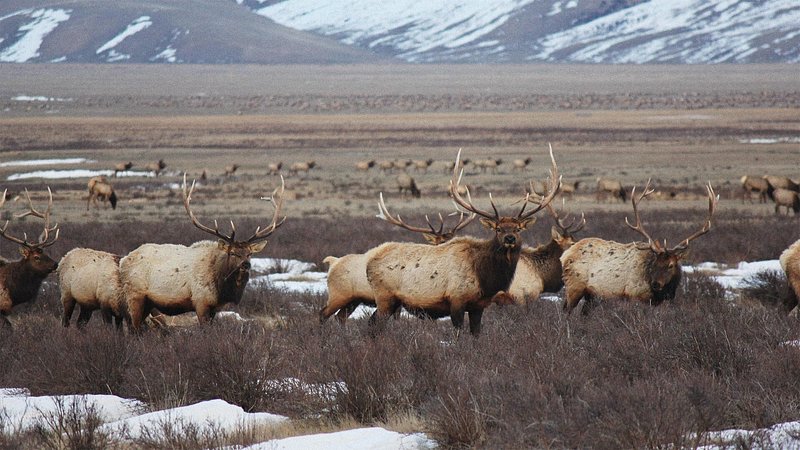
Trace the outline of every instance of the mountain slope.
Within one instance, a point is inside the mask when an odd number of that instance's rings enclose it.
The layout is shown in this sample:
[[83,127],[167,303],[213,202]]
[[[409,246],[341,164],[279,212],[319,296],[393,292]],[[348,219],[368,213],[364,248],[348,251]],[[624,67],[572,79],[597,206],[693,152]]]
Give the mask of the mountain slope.
[[333,63],[374,61],[379,59],[368,51],[344,45],[331,39],[283,27],[231,1],[209,0],[173,0],[167,1],[105,0],[49,1],[23,0],[6,0],[0,3],[0,62],[180,62],[203,63]]

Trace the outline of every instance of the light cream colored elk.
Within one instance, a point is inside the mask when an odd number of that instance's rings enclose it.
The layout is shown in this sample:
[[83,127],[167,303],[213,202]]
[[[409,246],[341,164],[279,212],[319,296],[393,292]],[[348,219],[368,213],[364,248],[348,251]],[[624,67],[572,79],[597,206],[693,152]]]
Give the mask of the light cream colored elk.
[[273,162],[268,164],[268,171],[269,175],[276,175],[280,174],[283,164],[282,162]]
[[532,160],[532,158],[528,157],[529,158],[521,159],[516,159],[512,161],[512,168],[514,171],[518,171],[523,172],[527,170],[527,166],[529,165]]
[[355,166],[357,170],[362,172],[366,172],[370,169],[375,166],[376,163],[375,160],[367,160],[365,161],[358,161],[355,165]]
[[780,188],[770,190],[770,196],[775,204],[775,213],[780,215],[780,207],[786,207],[786,215],[788,215],[790,208],[796,216],[796,214],[800,213],[800,194],[792,190]]
[[[469,316],[469,328],[473,335],[479,335],[483,310],[492,303],[497,293],[508,289],[516,268],[521,248],[520,233],[536,220],[534,215],[546,206],[559,191],[560,179],[551,148],[550,154],[552,163],[550,195],[538,206],[526,212],[528,196],[519,212],[514,216],[500,216],[491,195],[489,197],[493,212],[483,211],[457,193],[463,171],[454,169],[449,188],[449,193],[458,206],[481,217],[481,223],[494,232],[494,237],[489,239],[458,237],[438,246],[409,243],[388,242],[377,247],[367,263],[367,277],[375,297],[377,312],[373,320],[384,320],[401,306],[413,313],[434,317],[450,316],[452,324],[458,329],[463,325],[465,311]],[[460,167],[460,150],[454,167]]]
[[78,328],[84,326],[90,319],[94,310],[100,310],[105,323],[110,325],[115,321],[118,329],[122,327],[122,322],[127,313],[119,270],[120,256],[106,252],[87,248],[73,248],[59,262],[58,273],[61,303],[63,307],[62,326],[68,327],[77,304],[79,308]]
[[92,203],[97,207],[97,201],[99,200],[104,203],[108,201],[113,209],[115,209],[118,199],[112,185],[105,176],[101,175],[90,178],[87,184],[89,192],[89,196],[87,200],[87,211]]
[[710,184],[706,185],[708,196],[708,215],[701,229],[671,248],[651,238],[642,225],[638,209],[639,202],[654,192],[649,180],[642,194],[636,197],[634,188],[630,194],[635,216],[635,225],[631,225],[626,217],[626,225],[647,239],[646,243],[639,242],[626,244],[595,238],[582,239],[565,251],[561,258],[563,270],[563,278],[566,290],[564,308],[569,314],[583,297],[586,302],[583,311],[587,312],[592,301],[597,298],[620,298],[649,303],[656,305],[664,301],[673,299],[681,278],[681,270],[680,261],[692,240],[707,233],[710,229],[712,217],[719,199]]
[[432,159],[425,160],[412,160],[412,166],[415,172],[427,173],[428,168],[433,164],[434,160]]
[[149,172],[153,172],[154,176],[158,177],[165,168],[166,164],[163,159],[160,159],[156,162],[152,162],[145,165],[145,170]]
[[610,194],[612,198],[619,199],[623,202],[627,201],[626,195],[626,191],[619,180],[599,177],[597,178],[596,199],[597,202],[604,200],[607,194]]
[[800,240],[797,240],[784,251],[780,256],[780,264],[786,275],[790,288],[789,295],[786,304],[788,310],[791,311],[797,308],[800,298]]
[[407,172],[401,172],[396,178],[399,193],[404,196],[406,195],[410,195],[415,198],[421,198],[421,192],[418,187],[413,177],[411,177]]
[[225,166],[223,176],[227,177],[228,178],[232,177],[236,172],[240,166],[237,164],[233,164]]
[[[322,261],[329,265],[328,276],[328,301],[319,313],[321,323],[326,320],[335,313],[339,322],[344,322],[360,304],[375,305],[372,289],[366,277],[366,262],[372,257],[374,248],[363,254],[350,254],[337,258],[329,255]],[[440,225],[437,229],[425,215],[428,228],[410,225],[403,221],[399,214],[394,216],[389,212],[385,204],[382,193],[380,193],[379,210],[377,217],[390,223],[413,232],[422,234],[426,241],[432,245],[438,245],[449,241],[462,229],[471,223],[477,216],[473,213],[466,217],[465,213],[460,212],[458,222],[445,232],[445,219],[439,214]]]
[[766,178],[748,175],[744,175],[740,180],[743,191],[742,201],[744,204],[745,198],[752,203],[752,194],[753,192],[757,193],[759,199],[759,203],[766,203],[768,192],[770,186]]
[[242,241],[235,239],[236,229],[232,221],[230,235],[222,234],[215,220],[213,228],[202,224],[195,216],[190,207],[191,197],[195,187],[195,182],[188,188],[184,174],[183,191],[185,209],[193,225],[202,231],[217,237],[216,241],[207,240],[198,242],[190,246],[167,244],[145,244],[134,250],[121,260],[120,269],[132,329],[139,330],[143,320],[153,307],[165,314],[173,315],[191,311],[196,312],[200,323],[206,323],[212,320],[218,308],[227,303],[239,303],[249,278],[250,261],[251,255],[263,250],[270,235],[283,224],[285,217],[280,219],[284,188],[283,177],[280,185],[268,200],[273,204],[274,212],[270,224],[263,228],[259,226],[250,237]]
[[764,175],[763,178],[769,185],[773,189],[785,189],[790,190],[796,192],[800,192],[800,185],[789,178],[784,176]]
[[303,172],[304,176],[311,170],[316,166],[316,162],[312,160],[313,161],[299,162],[292,163],[289,169],[289,173],[292,175],[297,175],[301,172]]

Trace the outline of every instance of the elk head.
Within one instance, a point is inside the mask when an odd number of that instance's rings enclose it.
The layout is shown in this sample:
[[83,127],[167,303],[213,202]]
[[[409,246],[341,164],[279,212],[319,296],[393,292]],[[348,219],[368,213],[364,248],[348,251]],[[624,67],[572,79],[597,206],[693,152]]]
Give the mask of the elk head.
[[[6,221],[4,226],[0,230],[0,236],[10,241],[18,244],[20,252],[23,257],[24,265],[30,268],[32,273],[43,276],[42,278],[57,268],[59,263],[44,253],[43,249],[54,244],[59,236],[59,230],[57,224],[51,227],[50,222],[50,215],[53,202],[52,193],[48,186],[49,200],[46,210],[43,212],[38,211],[34,208],[27,189],[25,193],[28,202],[29,210],[23,213],[14,216],[20,218],[30,215],[43,219],[44,223],[43,230],[39,236],[36,243],[28,242],[27,234],[23,233],[23,238],[16,237],[7,233],[9,221]],[[5,195],[6,191],[4,191],[0,204],[1,209],[5,201]]]
[[637,198],[634,187],[631,192],[631,200],[635,216],[635,224],[632,225],[626,216],[625,221],[626,225],[647,239],[646,243],[637,243],[638,249],[652,251],[652,258],[649,258],[646,270],[651,289],[656,293],[664,290],[667,286],[676,285],[680,278],[681,272],[680,261],[688,249],[690,241],[708,232],[711,226],[711,220],[719,200],[710,183],[706,185],[708,200],[708,215],[701,229],[688,237],[672,248],[668,248],[666,240],[662,243],[653,239],[644,229],[639,215],[638,206],[642,199],[652,194],[655,190],[650,187],[651,182],[649,179],[643,191]]
[[445,220],[440,212],[439,215],[440,226],[437,229],[431,222],[426,214],[425,219],[429,228],[412,226],[404,222],[401,218],[399,214],[393,217],[386,207],[381,191],[379,195],[379,213],[376,217],[413,232],[421,233],[428,243],[432,245],[439,245],[452,239],[456,233],[471,223],[476,217],[476,213],[472,213],[468,215],[462,211],[456,211],[450,215],[459,214],[458,222],[451,228],[447,231],[444,231]]
[[[573,219],[567,223],[566,221],[567,215],[563,216],[553,208],[551,203],[546,206],[548,212],[553,218],[556,224],[551,227],[551,239],[563,250],[567,249],[575,243],[574,235],[580,231],[585,227],[586,223],[585,215],[582,212],[580,221]],[[563,210],[563,199],[562,201],[562,212]]]
[[286,218],[285,216],[279,219],[283,200],[283,194],[285,186],[283,178],[281,175],[281,186],[275,189],[269,198],[262,197],[262,200],[268,200],[273,204],[274,212],[270,224],[265,227],[258,226],[253,234],[245,240],[239,241],[235,239],[236,228],[234,223],[230,220],[231,230],[229,236],[220,231],[216,219],[213,228],[202,224],[195,216],[190,208],[191,196],[195,187],[195,180],[189,188],[187,185],[185,173],[182,188],[185,208],[192,222],[197,228],[218,238],[218,248],[227,255],[226,262],[226,268],[224,276],[225,282],[234,281],[237,289],[243,289],[249,278],[250,261],[251,255],[260,252],[266,247],[268,238],[276,229],[282,225]]
[[492,213],[479,209],[473,205],[467,189],[468,200],[466,200],[457,192],[463,173],[460,161],[461,150],[458,152],[449,186],[449,194],[458,206],[481,217],[480,221],[486,228],[495,232],[496,245],[500,248],[505,250],[507,259],[511,261],[514,252],[518,252],[521,246],[520,232],[535,221],[534,215],[549,204],[561,188],[561,178],[558,173],[558,169],[552,153],[552,147],[550,147],[550,154],[551,162],[549,194],[543,198],[536,207],[529,211],[525,211],[529,202],[530,194],[525,195],[523,205],[516,216],[501,216],[496,207],[491,194],[489,194],[490,203],[493,209]]

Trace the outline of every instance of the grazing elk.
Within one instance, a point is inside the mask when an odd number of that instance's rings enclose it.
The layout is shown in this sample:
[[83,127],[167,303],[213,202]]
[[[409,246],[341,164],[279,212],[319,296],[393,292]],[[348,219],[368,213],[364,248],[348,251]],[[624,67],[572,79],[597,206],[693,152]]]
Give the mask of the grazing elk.
[[548,243],[533,248],[527,247],[522,249],[514,277],[507,292],[516,304],[523,304],[531,300],[537,300],[542,292],[557,292],[563,287],[561,257],[563,253],[575,243],[574,235],[583,229],[586,223],[585,217],[581,215],[581,220],[577,222],[573,221],[566,223],[554,209],[551,205],[547,205],[547,210],[556,223],[551,228],[551,239]]
[[[19,250],[22,256],[21,260],[0,264],[0,326],[11,325],[7,318],[14,306],[35,300],[44,279],[57,268],[58,263],[46,254],[43,249],[54,244],[59,236],[58,225],[50,227],[50,216],[52,205],[52,193],[48,187],[49,199],[47,208],[43,213],[35,210],[26,189],[26,195],[29,207],[28,211],[14,217],[19,218],[31,215],[43,219],[44,223],[43,230],[36,243],[29,243],[25,234],[20,238],[8,234],[9,220],[0,230],[0,236],[19,245]],[[5,202],[5,190],[0,201],[0,209]]]
[[355,166],[357,170],[362,172],[366,172],[370,169],[375,166],[376,163],[375,160],[370,160],[366,161],[358,161]]
[[635,216],[635,225],[631,225],[626,217],[626,225],[646,238],[646,243],[639,242],[626,244],[595,238],[582,239],[565,251],[561,258],[566,295],[563,307],[567,313],[571,312],[581,299],[585,297],[584,313],[588,312],[588,307],[595,298],[621,298],[658,305],[665,300],[673,299],[681,278],[682,271],[680,261],[692,240],[710,231],[712,217],[719,199],[710,184],[706,186],[708,194],[708,216],[702,228],[671,249],[652,239],[644,229],[639,215],[638,206],[640,201],[654,192],[649,180],[642,194],[636,198],[634,188],[630,194]]
[[91,204],[97,205],[97,201],[99,200],[104,203],[108,201],[113,209],[115,209],[117,204],[118,199],[113,187],[104,175],[92,177],[87,183],[89,194],[87,201],[87,210],[89,210]]
[[752,204],[752,193],[754,192],[758,193],[759,203],[766,203],[768,192],[770,186],[766,178],[754,176],[746,175],[740,179],[743,191],[742,203],[744,203],[745,198],[749,200]]
[[768,184],[772,189],[785,189],[790,190],[796,192],[800,192],[800,185],[789,178],[788,177],[780,176],[764,175],[763,178]]
[[393,168],[398,170],[400,171],[404,171],[410,166],[414,163],[410,159],[404,160],[399,160],[399,159],[393,161]]
[[153,172],[154,176],[158,177],[161,172],[165,169],[166,165],[163,159],[160,159],[156,162],[152,162],[145,165],[145,170],[149,172]]
[[130,162],[116,164],[114,167],[113,177],[117,177],[119,172],[125,172],[129,170],[133,167],[133,163],[129,161]]
[[[326,304],[319,312],[320,322],[323,322],[335,313],[339,321],[343,323],[359,305],[364,304],[374,306],[375,302],[371,287],[366,276],[366,264],[373,254],[374,249],[362,254],[349,254],[338,258],[331,256],[326,257],[323,262],[329,265],[328,276],[328,300]],[[471,223],[477,217],[474,213],[465,218],[465,213],[460,212],[458,222],[447,231],[444,230],[445,220],[439,213],[440,224],[437,230],[425,216],[428,228],[413,226],[404,222],[399,215],[394,216],[388,211],[381,192],[379,204],[380,213],[377,217],[390,223],[416,233],[421,233],[427,242],[431,245],[439,245],[452,239],[456,233]]]
[[433,164],[434,160],[432,159],[429,159],[425,160],[416,160],[412,161],[412,165],[414,169],[415,172],[420,172],[427,173],[428,168]]
[[268,171],[269,175],[276,175],[280,174],[283,164],[282,162],[274,162],[268,164]]
[[303,172],[305,176],[311,170],[316,166],[316,162],[312,160],[313,161],[299,162],[292,163],[289,169],[289,173],[292,175],[297,175],[301,172]]
[[77,324],[80,328],[89,321],[94,311],[100,309],[104,322],[110,325],[115,322],[117,329],[121,329],[123,320],[127,313],[119,270],[120,256],[102,251],[85,248],[73,248],[61,260],[58,267],[58,273],[61,303],[63,307],[62,325],[68,328],[76,305],[80,310]]
[[[435,318],[449,315],[453,325],[459,330],[463,324],[465,312],[469,314],[469,329],[474,336],[479,334],[483,310],[492,303],[497,293],[508,289],[516,268],[521,248],[520,233],[536,220],[534,215],[546,206],[559,191],[560,179],[551,149],[550,154],[552,162],[550,195],[536,207],[526,213],[528,195],[517,216],[501,216],[490,196],[493,212],[482,211],[458,194],[457,189],[462,173],[454,168],[448,192],[459,207],[481,216],[481,223],[496,234],[490,239],[459,237],[437,246],[409,243],[389,242],[375,248],[367,264],[366,273],[376,301],[377,313],[371,320],[384,320],[401,306],[413,313],[419,313]],[[454,167],[459,168],[460,150]]]
[[796,216],[800,210],[800,194],[792,190],[780,188],[776,189],[771,189],[769,193],[770,196],[775,203],[775,213],[780,215],[780,207],[786,207],[786,213],[788,216],[790,208]]
[[384,173],[389,173],[393,172],[394,168],[394,162],[390,160],[382,160],[377,162],[378,167],[380,172],[386,174]]
[[421,198],[421,192],[417,186],[414,178],[405,172],[401,172],[396,178],[399,193],[405,196],[406,194],[410,195],[415,198]]
[[789,286],[789,295],[786,304],[788,310],[790,311],[796,308],[800,299],[800,239],[786,249],[780,256],[780,264],[786,275]]
[[[454,170],[456,162],[452,161],[447,161],[444,166],[444,173],[449,174]],[[460,166],[458,170],[464,169],[471,164],[476,165],[468,158],[466,158],[461,161]]]
[[499,166],[503,163],[502,159],[488,158],[490,159],[478,160],[472,163],[481,170],[481,173],[486,173],[487,170],[490,170],[492,174],[496,174]]
[[512,170],[517,171],[525,171],[532,160],[532,158],[528,157],[529,158],[521,159],[517,159],[513,160],[512,165]]
[[225,166],[223,176],[229,178],[233,176],[240,166],[237,164],[233,164]]
[[626,195],[626,191],[619,180],[599,177],[597,181],[596,201],[599,202],[605,198],[606,194],[610,194],[612,198],[617,198],[624,202],[627,200]]
[[139,330],[143,320],[153,307],[168,315],[174,315],[192,311],[196,312],[199,322],[203,324],[212,321],[218,308],[227,303],[239,303],[249,278],[250,256],[261,251],[268,245],[266,239],[284,222],[285,218],[279,220],[283,198],[284,184],[281,177],[281,186],[275,190],[269,200],[274,205],[274,213],[270,224],[264,228],[259,226],[251,236],[243,241],[235,239],[236,228],[231,221],[231,231],[229,235],[222,234],[216,223],[213,228],[201,224],[191,210],[190,204],[195,182],[188,188],[184,174],[183,195],[185,209],[195,227],[216,237],[217,241],[205,240],[189,246],[166,244],[145,244],[132,251],[120,261],[120,270],[132,330]]

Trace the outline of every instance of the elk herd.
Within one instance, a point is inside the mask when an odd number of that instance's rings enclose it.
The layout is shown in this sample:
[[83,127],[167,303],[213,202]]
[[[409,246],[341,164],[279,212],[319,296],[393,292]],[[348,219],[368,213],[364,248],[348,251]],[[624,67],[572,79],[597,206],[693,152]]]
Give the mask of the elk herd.
[[[586,314],[597,299],[614,298],[656,305],[673,298],[681,278],[681,261],[691,242],[709,232],[719,199],[710,183],[705,187],[708,204],[707,216],[697,231],[672,247],[648,234],[639,215],[642,202],[655,193],[649,181],[639,193],[635,186],[628,193],[618,180],[597,179],[597,192],[625,202],[630,199],[633,217],[624,224],[643,238],[641,242],[623,243],[592,237],[576,238],[587,222],[585,216],[570,220],[562,208],[554,207],[554,198],[569,186],[564,184],[551,146],[549,176],[544,183],[528,179],[529,189],[520,189],[518,202],[505,206],[513,211],[502,213],[491,194],[484,200],[490,208],[481,207],[462,181],[465,165],[472,164],[484,171],[495,171],[501,160],[469,161],[458,156],[447,166],[450,176],[446,189],[455,209],[446,217],[456,217],[454,225],[440,213],[436,224],[425,215],[425,226],[415,226],[389,211],[381,192],[378,197],[379,218],[398,227],[422,235],[426,243],[386,242],[365,252],[324,258],[328,268],[328,299],[319,312],[320,323],[335,315],[342,324],[362,303],[376,307],[369,323],[384,322],[402,310],[421,318],[449,318],[456,330],[462,328],[466,316],[470,333],[479,335],[484,310],[491,305],[524,304],[537,300],[543,292],[564,292],[563,309],[568,315],[583,299]],[[229,233],[222,232],[215,220],[212,227],[199,221],[190,205],[197,185],[184,175],[181,187],[185,212],[193,226],[214,237],[188,246],[172,244],[144,244],[124,256],[87,248],[72,248],[58,263],[44,252],[59,238],[59,226],[51,224],[52,192],[43,211],[36,209],[26,190],[27,210],[11,215],[0,230],[0,237],[19,246],[22,259],[12,262],[0,260],[0,326],[9,324],[7,317],[14,306],[34,300],[46,276],[57,271],[65,327],[69,326],[75,309],[79,309],[78,326],[86,324],[97,309],[106,323],[138,332],[149,315],[195,313],[200,324],[210,322],[222,305],[240,302],[250,277],[251,257],[265,249],[269,237],[283,224],[284,177],[269,197],[261,198],[272,206],[271,218],[245,239],[237,238],[236,226],[231,220]],[[761,201],[771,198],[785,206],[783,198],[798,212],[798,185],[787,179],[745,176],[741,181],[745,193],[757,192]],[[367,160],[356,165],[357,170],[400,171],[399,188],[418,198],[419,190],[406,168],[427,171],[433,160],[409,161],[398,164]],[[800,297],[800,240],[781,254],[780,262],[792,286],[795,305]],[[534,225],[541,213],[552,221],[549,240],[537,246],[523,245],[523,234]],[[98,199],[116,205],[116,197],[106,178],[91,179],[87,207]],[[41,220],[41,232],[35,242],[13,230],[12,220],[28,216]],[[486,230],[486,237],[458,236],[476,218]],[[315,165],[313,161],[291,164],[290,173],[309,172]],[[532,159],[513,161],[515,173],[524,171]],[[239,166],[226,167],[226,176],[231,176]],[[120,165],[119,171],[130,170],[130,163]],[[281,163],[269,168],[279,175]],[[5,191],[0,206],[5,205]]]

